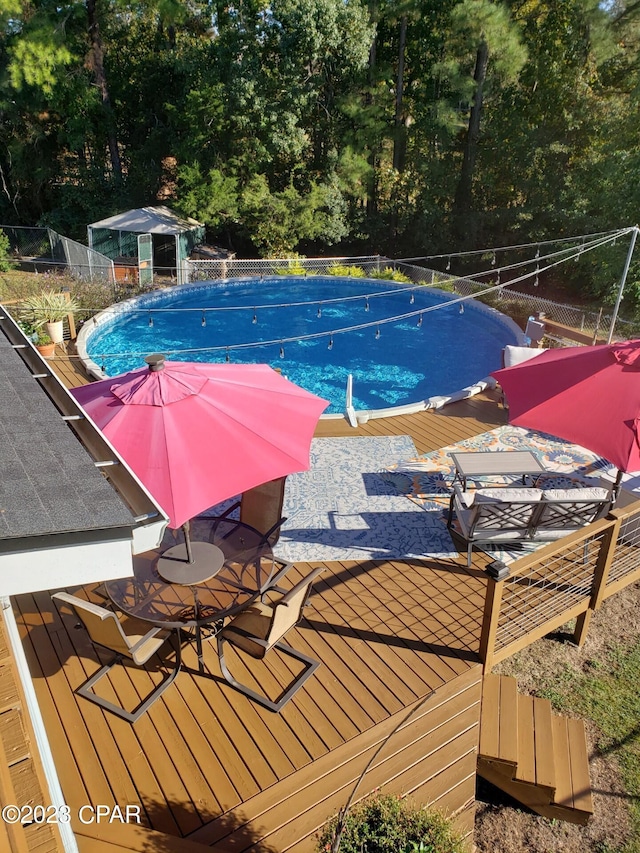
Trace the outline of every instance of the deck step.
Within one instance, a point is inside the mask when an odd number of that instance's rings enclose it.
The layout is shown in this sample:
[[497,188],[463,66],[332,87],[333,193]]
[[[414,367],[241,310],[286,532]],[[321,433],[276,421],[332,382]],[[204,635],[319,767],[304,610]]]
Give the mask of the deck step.
[[508,794],[543,816],[585,825],[593,812],[584,721],[554,715],[548,700],[517,693],[517,682],[511,677],[487,674],[483,688],[480,740],[477,768],[478,774]]

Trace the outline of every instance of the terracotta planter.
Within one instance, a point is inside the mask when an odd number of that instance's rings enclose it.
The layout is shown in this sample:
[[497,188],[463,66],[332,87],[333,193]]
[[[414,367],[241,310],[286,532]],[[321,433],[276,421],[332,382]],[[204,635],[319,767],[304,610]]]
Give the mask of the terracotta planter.
[[54,344],[62,343],[64,338],[63,335],[63,320],[53,322],[48,322],[46,325],[47,333],[51,339]]
[[55,354],[55,350],[56,344],[53,342],[46,344],[35,345],[40,354],[45,358],[53,358]]

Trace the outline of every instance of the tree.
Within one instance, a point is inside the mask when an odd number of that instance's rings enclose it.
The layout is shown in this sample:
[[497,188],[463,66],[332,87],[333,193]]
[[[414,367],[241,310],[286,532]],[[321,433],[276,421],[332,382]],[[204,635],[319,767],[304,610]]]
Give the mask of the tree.
[[[463,83],[461,94],[467,91],[471,96],[468,122],[464,140],[461,172],[454,199],[454,220],[458,236],[464,240],[471,231],[469,214],[473,201],[473,185],[484,103],[490,83],[507,84],[516,80],[526,61],[527,52],[522,43],[519,27],[512,19],[506,6],[489,0],[465,0],[454,7],[452,14],[452,46],[457,54],[449,66],[449,73]],[[464,78],[470,68],[472,56],[473,71],[471,87]]]

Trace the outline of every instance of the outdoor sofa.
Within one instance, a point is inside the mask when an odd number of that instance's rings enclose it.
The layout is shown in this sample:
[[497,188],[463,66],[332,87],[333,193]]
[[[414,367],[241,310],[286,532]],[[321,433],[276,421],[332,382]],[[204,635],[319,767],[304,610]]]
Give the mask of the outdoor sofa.
[[606,515],[611,506],[612,498],[610,490],[598,487],[582,487],[566,489],[499,487],[463,491],[461,485],[455,482],[450,501],[447,523],[447,527],[467,542],[467,563],[470,567],[473,545],[514,544],[554,541]]

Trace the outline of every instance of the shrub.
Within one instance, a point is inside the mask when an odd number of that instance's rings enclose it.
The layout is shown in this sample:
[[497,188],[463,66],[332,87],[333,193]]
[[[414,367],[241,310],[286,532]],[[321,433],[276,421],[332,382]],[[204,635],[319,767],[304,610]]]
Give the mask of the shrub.
[[390,267],[387,267],[382,270],[374,271],[370,273],[370,277],[378,279],[392,280],[392,281],[404,283],[412,283],[410,277],[398,270],[396,270]]
[[[394,796],[377,794],[367,798],[353,807],[346,815],[338,849],[342,853],[409,853],[463,853],[466,849],[462,836],[454,831],[449,821],[440,814]],[[318,839],[317,850],[321,853],[332,851],[338,825],[338,818],[334,817],[325,826]]]
[[328,267],[327,272],[330,275],[345,277],[356,277],[360,278],[365,277],[365,272],[363,268],[356,266],[345,264],[333,264]]
[[0,228],[0,272],[8,272],[11,268],[11,264],[9,260],[10,252],[10,244],[9,239],[4,231]]
[[296,276],[303,276],[312,274],[304,267],[299,258],[292,258],[287,261],[287,267],[278,266],[273,268],[273,270],[277,275]]

